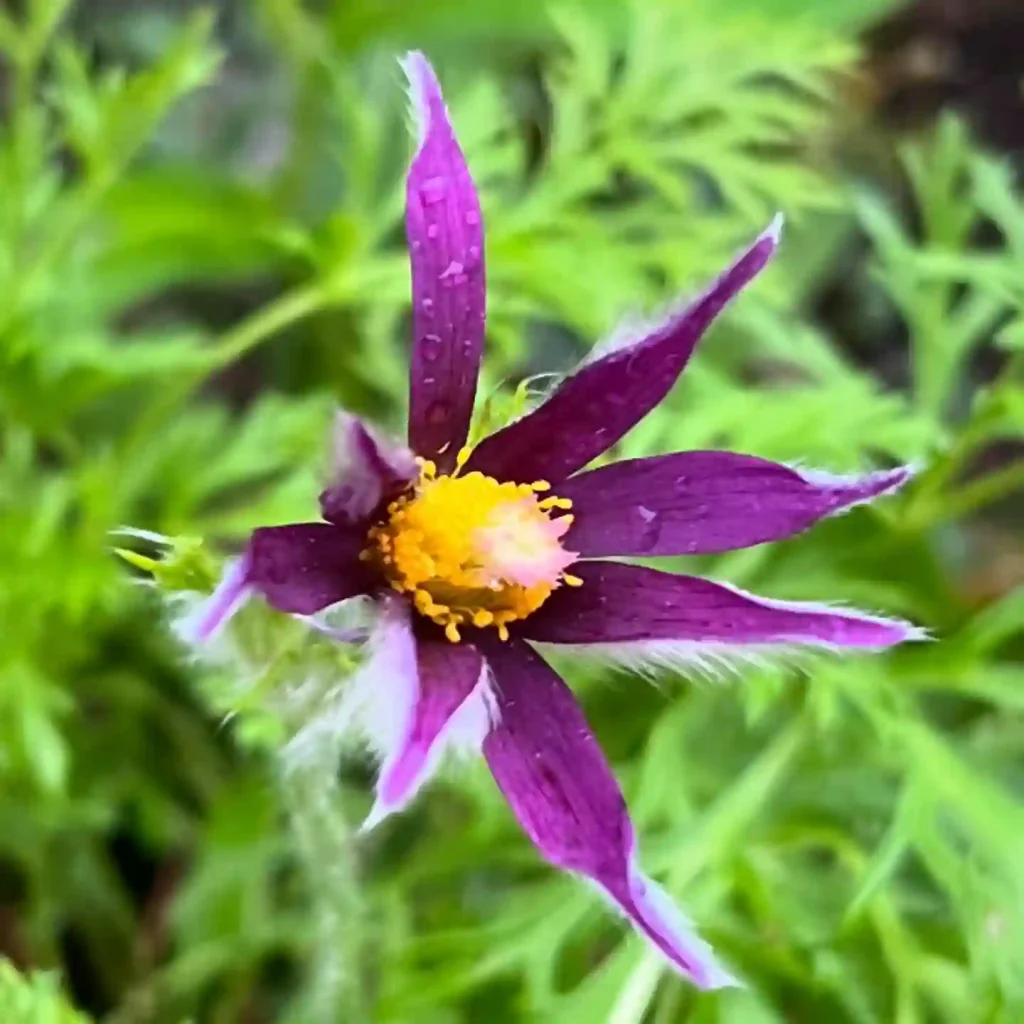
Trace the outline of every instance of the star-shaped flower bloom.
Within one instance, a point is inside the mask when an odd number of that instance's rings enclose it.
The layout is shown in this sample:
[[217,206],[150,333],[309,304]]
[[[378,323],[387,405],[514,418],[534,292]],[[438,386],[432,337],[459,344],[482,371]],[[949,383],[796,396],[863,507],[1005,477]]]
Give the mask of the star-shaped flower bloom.
[[323,521],[259,529],[193,622],[193,640],[208,640],[253,592],[282,612],[308,617],[349,598],[370,598],[377,612],[364,665],[350,682],[351,706],[380,752],[382,764],[369,825],[404,807],[433,773],[445,750],[457,744],[480,751],[526,833],[546,860],[593,882],[672,966],[703,988],[727,985],[733,979],[639,866],[635,834],[620,789],[572,693],[537,651],[536,643],[600,649],[621,661],[676,663],[788,647],[881,649],[918,635],[907,623],[824,606],[763,599],[724,584],[605,559],[716,553],[789,537],[825,517],[895,490],[911,476],[907,468],[848,478],[794,469],[752,456],[718,451],[694,451],[625,461],[585,470],[668,394],[711,321],[768,262],[778,245],[778,225],[771,226],[696,300],[643,335],[599,349],[534,409],[469,449],[467,443],[485,335],[484,235],[478,197],[429,63],[415,52],[405,59],[420,139],[407,179],[407,229],[412,268],[413,320],[408,446],[390,442],[351,415],[338,417],[335,475],[320,499]]

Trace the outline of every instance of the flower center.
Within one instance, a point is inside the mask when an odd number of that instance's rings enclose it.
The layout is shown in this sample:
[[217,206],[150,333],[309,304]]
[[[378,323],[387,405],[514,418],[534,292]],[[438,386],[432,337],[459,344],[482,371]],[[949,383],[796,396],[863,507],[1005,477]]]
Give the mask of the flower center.
[[433,462],[419,459],[420,476],[410,492],[388,505],[388,521],[371,528],[364,559],[379,563],[394,590],[410,594],[417,611],[443,627],[450,642],[460,641],[459,626],[496,627],[502,639],[508,639],[507,624],[535,612],[559,584],[580,585],[582,581],[563,572],[578,557],[559,543],[573,521],[573,515],[551,515],[571,508],[570,500],[540,495],[550,489],[545,480],[529,484],[501,482],[477,472],[459,475],[470,454],[468,448],[460,452],[454,474],[438,476]]

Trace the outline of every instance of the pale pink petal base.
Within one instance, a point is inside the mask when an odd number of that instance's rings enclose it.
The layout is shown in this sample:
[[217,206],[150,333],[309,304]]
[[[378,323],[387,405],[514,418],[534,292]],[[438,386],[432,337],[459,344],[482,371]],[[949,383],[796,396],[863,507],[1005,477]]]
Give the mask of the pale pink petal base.
[[284,752],[285,764],[290,767],[306,765],[318,758],[324,749],[335,749],[343,739],[359,737],[377,757],[386,758],[401,742],[407,731],[418,688],[415,643],[408,606],[398,598],[387,598],[376,602],[376,616],[365,647],[365,660],[354,674],[340,683],[333,699],[327,702],[303,727],[290,742]]
[[467,644],[455,645],[443,640],[420,640],[417,645],[417,670],[415,694],[407,694],[413,705],[400,713],[406,724],[399,742],[386,753],[376,788],[376,801],[361,829],[367,831],[407,805],[438,768],[446,751],[454,747],[465,747],[477,753],[492,723],[492,700],[483,659],[475,649]]

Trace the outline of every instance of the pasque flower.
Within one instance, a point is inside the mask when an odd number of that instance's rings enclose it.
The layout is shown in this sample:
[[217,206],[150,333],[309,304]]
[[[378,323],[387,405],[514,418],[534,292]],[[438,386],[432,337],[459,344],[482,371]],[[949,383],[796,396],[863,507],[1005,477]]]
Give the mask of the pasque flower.
[[622,461],[585,470],[667,395],[711,321],[769,261],[779,243],[777,223],[760,236],[698,298],[645,333],[599,348],[537,407],[477,444],[466,448],[485,336],[484,235],[477,194],[429,63],[416,52],[404,60],[420,139],[407,179],[406,223],[412,270],[413,330],[407,446],[389,441],[353,416],[338,416],[334,475],[319,500],[323,521],[257,529],[213,595],[192,621],[193,640],[208,640],[252,593],[282,612],[308,617],[349,598],[369,600],[376,611],[363,665],[347,689],[350,714],[376,745],[382,763],[370,825],[407,804],[453,745],[479,749],[525,832],[547,860],[594,883],[668,962],[702,988],[733,981],[662,891],[640,870],[635,835],[621,792],[570,690],[538,652],[537,644],[596,649],[627,663],[679,663],[795,647],[880,649],[917,636],[907,623],[824,606],[763,599],[722,583],[609,560],[609,556],[669,556],[724,552],[790,536],[829,516],[897,489],[910,477],[907,468],[856,476],[831,476],[724,451],[695,451]]

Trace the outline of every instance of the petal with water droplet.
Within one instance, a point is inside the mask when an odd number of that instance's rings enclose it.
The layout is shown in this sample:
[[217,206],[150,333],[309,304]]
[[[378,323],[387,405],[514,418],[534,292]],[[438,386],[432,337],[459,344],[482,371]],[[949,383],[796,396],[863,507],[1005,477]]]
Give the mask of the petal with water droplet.
[[422,54],[412,53],[402,62],[408,77],[420,143],[408,173],[406,195],[406,224],[412,270],[413,308],[413,343],[410,372],[409,444],[417,453],[436,462],[442,471],[452,468],[458,451],[467,439],[484,343],[485,291],[482,218],[475,186],[457,141],[434,72]]
[[787,538],[823,519],[896,490],[909,480],[913,472],[906,467],[862,475],[834,476],[796,469],[753,456],[721,451],[695,451],[618,462],[578,475],[559,485],[559,495],[573,501],[574,522],[564,543],[583,557],[676,555],[718,553]]
[[277,610],[300,615],[311,615],[333,604],[369,592],[376,583],[359,556],[366,542],[365,530],[326,523],[304,523],[256,529],[252,534],[246,552],[247,565],[246,583]]
[[621,791],[573,695],[554,671],[524,643],[483,638],[480,644],[495,678],[496,723],[483,743],[484,755],[497,782],[529,838],[550,863],[592,881],[669,966],[702,988],[718,988],[737,983],[716,959],[710,947],[700,939],[664,891],[643,874],[639,866],[634,831]]
[[701,337],[725,306],[765,267],[779,244],[779,223],[772,223],[698,299],[646,332],[599,351],[559,385],[545,402],[525,416],[493,434],[478,445],[467,467],[498,478],[526,482],[542,478],[556,485],[606,451],[665,398],[683,370]]
[[702,644],[717,655],[724,648],[795,647],[880,649],[922,637],[921,631],[908,623],[815,603],[781,601],[755,596],[728,585],[701,578],[670,573],[646,567],[613,562],[583,561],[573,564],[572,573],[583,581],[580,587],[558,589],[543,606],[520,625],[520,634],[530,640],[571,645],[607,645],[621,661],[628,662],[647,645],[667,642],[699,656]]

